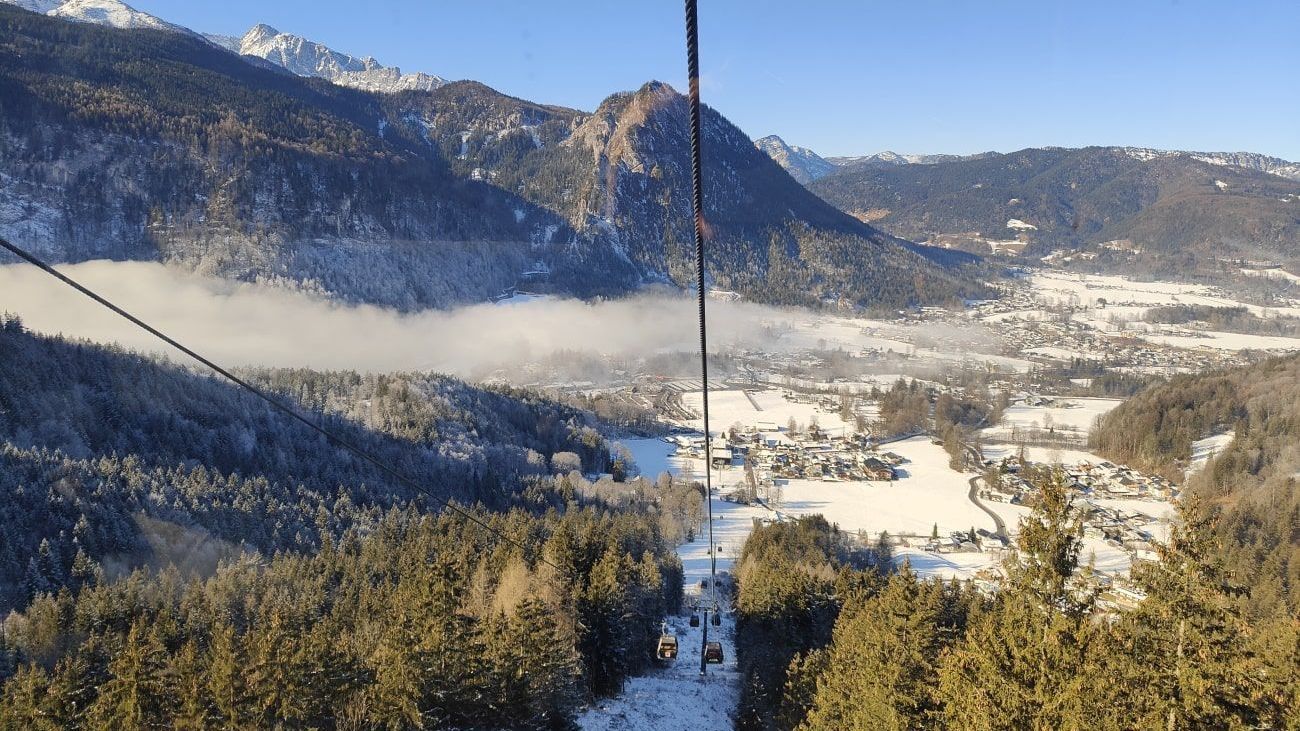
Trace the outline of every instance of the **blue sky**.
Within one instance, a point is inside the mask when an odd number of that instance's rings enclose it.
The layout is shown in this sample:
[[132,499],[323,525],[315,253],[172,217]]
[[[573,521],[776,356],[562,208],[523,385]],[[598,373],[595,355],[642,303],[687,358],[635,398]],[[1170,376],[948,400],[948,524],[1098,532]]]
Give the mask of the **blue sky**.
[[[1200,150],[1250,150],[1300,161],[1300,3],[1239,0],[1018,1],[974,0],[825,1],[700,0],[704,98],[753,137],[774,133],[826,155],[866,154],[881,150],[964,153],[1050,145],[1114,144]],[[482,81],[508,94],[591,111],[607,94],[659,78],[681,88],[685,76],[681,3],[668,0],[547,1],[289,0],[127,0],[138,8],[201,31],[239,35],[257,21],[407,70]]]

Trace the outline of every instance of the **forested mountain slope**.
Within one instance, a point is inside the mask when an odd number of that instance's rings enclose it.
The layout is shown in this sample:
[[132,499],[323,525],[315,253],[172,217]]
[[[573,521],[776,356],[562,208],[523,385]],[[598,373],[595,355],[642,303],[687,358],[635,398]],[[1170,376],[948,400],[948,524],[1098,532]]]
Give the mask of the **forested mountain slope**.
[[[935,265],[970,262],[925,248],[930,260],[908,249],[910,245],[860,223],[807,192],[723,116],[706,107],[703,115],[705,200],[711,274],[719,287],[736,290],[761,301],[809,304],[840,297],[850,302],[908,304],[974,294],[983,290],[960,275]],[[635,92],[610,96],[559,144],[541,146],[515,166],[494,170],[496,182],[540,205],[563,214],[572,226],[593,236],[607,238],[614,249],[644,270],[661,273],[680,285],[692,280],[693,243],[687,99],[667,85],[653,81]]]
[[241,374],[281,395],[440,496],[470,503],[474,521],[404,488],[251,397],[214,379],[110,348],[29,335],[14,318],[0,318],[0,668],[0,728],[382,728],[567,729],[585,699],[617,690],[624,678],[647,668],[660,617],[680,609],[683,571],[673,545],[702,511],[696,487],[672,482],[591,485],[571,470],[605,467],[608,449],[586,414],[521,392],[488,391],[436,376],[262,371]]
[[[254,65],[193,35],[145,29],[125,30],[61,21],[0,4],[0,172],[6,181],[0,200],[0,233],[57,260],[158,259],[225,276],[306,282],[343,297],[408,309],[481,301],[527,279],[528,286],[584,296],[621,293],[646,282],[687,280],[690,227],[685,102],[663,84],[609,98],[594,115],[513,99],[470,81],[397,94],[371,94]],[[705,197],[714,231],[713,273],[720,283],[765,301],[845,299],[864,304],[932,302],[984,291],[972,279],[907,251],[905,245],[856,221],[809,195],[718,114],[708,112],[705,145],[710,188]]]
[[564,239],[563,221],[495,187],[454,175],[424,141],[385,127],[385,113],[377,96],[259,68],[196,37],[162,31],[113,29],[37,16],[6,5],[0,7],[0,99],[0,170],[6,180],[0,232],[57,260],[157,258],[228,276],[314,280],[350,298],[407,307],[483,299],[511,285],[536,258],[542,230]]
[[[1300,255],[1300,182],[1239,166],[1207,162],[1195,153],[1161,153],[1112,147],[1092,147],[1079,149],[1041,148],[926,165],[848,166],[811,184],[810,188],[828,201],[899,236],[925,241],[941,234],[971,233],[992,240],[1014,239],[1018,234],[1031,244],[1027,254],[1040,256],[1054,249],[1083,247],[1097,252],[1100,243],[1127,240],[1150,257],[1232,257],[1292,260]],[[1013,219],[1033,228],[1007,227]]]
[[1249,589],[1257,612],[1270,612],[1283,607],[1300,608],[1300,468],[1300,357],[1273,358],[1247,367],[1210,374],[1179,376],[1136,395],[1105,416],[1092,434],[1092,445],[1100,454],[1130,464],[1177,473],[1188,464],[1193,440],[1220,434],[1234,434],[1231,442],[1186,482],[1188,492],[1209,502],[1221,513],[1215,527],[1226,543],[1229,566]]
[[[0,533],[8,537],[0,551],[0,608],[20,607],[34,593],[84,580],[92,562],[148,560],[148,526],[133,518],[138,515],[259,551],[315,550],[327,536],[374,524],[384,511],[411,503],[429,509],[439,506],[250,396],[216,380],[115,349],[30,335],[11,319],[0,325],[0,444]],[[349,372],[269,371],[244,374],[293,402],[422,485],[436,497],[500,508],[536,499],[529,486],[551,471],[555,453],[569,453],[564,469],[605,470],[610,455],[589,414],[520,392],[488,391],[447,378],[422,374],[364,375]]]

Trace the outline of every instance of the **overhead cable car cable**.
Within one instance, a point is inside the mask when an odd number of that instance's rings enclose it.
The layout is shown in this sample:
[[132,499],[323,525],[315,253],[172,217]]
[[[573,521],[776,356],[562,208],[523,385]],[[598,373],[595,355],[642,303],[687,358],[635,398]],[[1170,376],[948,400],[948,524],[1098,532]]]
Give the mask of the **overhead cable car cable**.
[[370,464],[402,485],[476,524],[508,544],[521,549],[526,557],[530,556],[564,573],[563,569],[535,551],[501,532],[470,512],[435,494],[362,448],[317,423],[276,397],[239,377],[128,312],[85,286],[58,271],[38,257],[0,237],[0,247],[38,268],[196,361],[265,402],[273,408],[321,435],[330,442]]
[[[703,214],[703,185],[701,143],[701,124],[697,0],[685,0],[685,15],[689,95],[690,134],[692,163],[692,206],[696,254],[697,296],[702,384],[702,410],[705,447],[705,479],[710,565],[709,587],[712,607],[716,616],[719,609],[716,590],[717,545],[714,541],[712,510],[712,438],[710,430],[706,302],[705,243],[706,226]],[[708,622],[704,621],[702,634],[707,647]],[[705,653],[702,647],[700,673],[705,673]]]

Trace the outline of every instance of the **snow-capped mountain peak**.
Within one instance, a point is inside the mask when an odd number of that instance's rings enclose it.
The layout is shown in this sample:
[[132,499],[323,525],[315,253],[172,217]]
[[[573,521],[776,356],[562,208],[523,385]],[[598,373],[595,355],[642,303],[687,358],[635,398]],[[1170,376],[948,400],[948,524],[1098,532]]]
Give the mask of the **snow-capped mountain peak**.
[[420,72],[405,74],[397,67],[386,67],[370,56],[358,57],[336,51],[324,45],[296,35],[282,32],[266,24],[256,24],[236,42],[229,37],[209,36],[209,40],[244,55],[263,58],[297,75],[323,78],[340,85],[371,91],[392,92],[411,90],[432,90],[447,83],[443,78]]
[[[191,30],[165,21],[153,15],[138,10],[119,0],[66,0],[43,12],[48,15],[81,22],[91,23],[125,29],[151,29],[194,34]],[[35,4],[50,5],[37,0]]]
[[256,24],[241,37],[198,33],[136,9],[120,0],[0,0],[30,11],[70,20],[127,29],[146,29],[163,30],[201,37],[213,44],[237,54],[261,58],[297,75],[323,78],[339,85],[375,92],[394,92],[412,90],[432,90],[447,83],[443,78],[423,73],[403,73],[399,68],[385,66],[369,56],[357,57],[335,51],[327,46],[296,35],[282,32],[266,24]]
[[807,184],[833,171],[835,166],[807,148],[787,144],[780,136],[770,135],[755,141],[754,145],[767,154],[800,183]]
[[43,14],[48,14],[62,3],[62,0],[0,0],[0,2],[5,2],[32,12]]

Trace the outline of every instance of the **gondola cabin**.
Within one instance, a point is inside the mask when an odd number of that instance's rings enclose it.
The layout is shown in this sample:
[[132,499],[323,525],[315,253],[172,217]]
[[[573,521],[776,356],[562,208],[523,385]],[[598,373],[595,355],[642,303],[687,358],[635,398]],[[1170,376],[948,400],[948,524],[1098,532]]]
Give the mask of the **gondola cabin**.
[[690,618],[689,623],[691,627],[700,627],[700,617],[696,614],[692,614]]
[[678,642],[675,635],[667,634],[663,634],[659,640],[656,653],[656,657],[660,660],[675,660],[678,654]]
[[724,660],[723,649],[720,642],[708,642],[705,647],[704,654],[705,662],[711,664],[721,664]]

